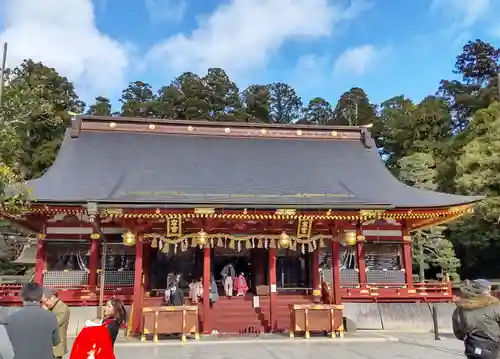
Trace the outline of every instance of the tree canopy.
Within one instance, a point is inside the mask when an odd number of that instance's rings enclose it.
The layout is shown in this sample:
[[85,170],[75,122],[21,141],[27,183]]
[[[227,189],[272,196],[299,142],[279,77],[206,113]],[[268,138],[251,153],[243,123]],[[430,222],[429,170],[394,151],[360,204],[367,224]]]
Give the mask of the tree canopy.
[[0,111],[0,190],[4,207],[12,206],[13,210],[24,204],[24,198],[13,199],[6,197],[5,188],[42,175],[52,163],[71,119],[71,112],[107,116],[132,116],[194,120],[255,122],[287,124],[298,123],[312,125],[344,125],[351,126],[373,124],[372,133],[379,151],[387,166],[399,179],[409,185],[452,193],[485,195],[489,198],[481,204],[474,215],[439,229],[419,233],[417,244],[424,247],[425,258],[419,257],[420,246],[416,251],[415,258],[424,267],[437,266],[448,271],[458,270],[459,264],[453,259],[455,250],[461,262],[460,275],[467,277],[481,275],[499,278],[500,270],[495,263],[500,244],[498,234],[500,227],[500,147],[500,112],[498,84],[498,74],[500,70],[500,49],[482,40],[474,40],[465,44],[453,67],[455,77],[442,80],[435,93],[423,99],[412,99],[402,94],[397,94],[379,104],[372,103],[366,91],[358,87],[352,88],[342,94],[335,104],[323,98],[302,99],[294,88],[287,83],[255,84],[240,89],[222,68],[209,68],[205,74],[183,73],[157,88],[141,80],[132,81],[122,92],[118,107],[114,108],[110,100],[97,94],[94,101],[86,106],[79,98],[73,84],[54,69],[29,58],[7,72],[7,79]]

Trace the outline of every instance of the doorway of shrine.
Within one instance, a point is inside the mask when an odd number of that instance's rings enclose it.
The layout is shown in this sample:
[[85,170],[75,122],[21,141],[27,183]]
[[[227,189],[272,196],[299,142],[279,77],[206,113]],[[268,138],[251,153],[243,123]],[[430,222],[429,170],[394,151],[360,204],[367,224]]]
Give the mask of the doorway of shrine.
[[227,248],[215,247],[211,252],[212,273],[216,282],[220,296],[224,296],[225,294],[224,290],[223,277],[222,273],[225,266],[232,263],[236,277],[242,273],[245,277],[249,288],[249,292],[253,292],[255,284],[255,267],[253,259],[254,255],[253,250],[243,248],[239,250]]
[[187,292],[189,284],[194,281],[202,280],[203,270],[203,253],[201,249],[197,248],[188,248],[183,251],[173,251],[165,252],[158,248],[152,248],[150,262],[145,264],[150,267],[149,271],[150,275],[150,280],[146,281],[150,286],[144,289],[151,292],[153,296],[162,296],[168,285],[169,279],[178,275],[180,276],[180,288]]

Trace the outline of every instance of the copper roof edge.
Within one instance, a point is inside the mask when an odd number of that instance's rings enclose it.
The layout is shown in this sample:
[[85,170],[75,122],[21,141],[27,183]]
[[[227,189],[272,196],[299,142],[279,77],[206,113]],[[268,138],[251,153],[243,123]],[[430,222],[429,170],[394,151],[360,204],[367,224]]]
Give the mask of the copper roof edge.
[[133,133],[183,135],[252,138],[261,138],[335,140],[346,140],[357,141],[362,140],[367,148],[374,147],[367,126],[335,126],[292,124],[281,124],[234,122],[201,121],[197,120],[178,120],[155,118],[127,117],[99,116],[87,116],[81,115],[73,118],[71,132],[71,138],[77,138],[83,132],[91,131],[104,132],[124,132]]
[[156,124],[187,126],[203,126],[218,127],[247,128],[286,129],[291,130],[295,129],[311,130],[315,129],[319,130],[360,132],[369,127],[367,126],[355,126],[333,125],[323,125],[291,124],[275,124],[255,122],[223,122],[207,120],[184,120],[157,118],[130,117],[108,116],[90,116],[80,115],[76,117],[76,121],[87,122],[115,122],[119,123]]

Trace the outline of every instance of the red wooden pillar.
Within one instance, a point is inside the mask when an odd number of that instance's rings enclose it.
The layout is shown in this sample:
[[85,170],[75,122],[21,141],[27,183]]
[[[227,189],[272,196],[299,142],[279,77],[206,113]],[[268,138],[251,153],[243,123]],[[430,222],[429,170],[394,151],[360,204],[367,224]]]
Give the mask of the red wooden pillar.
[[138,334],[140,331],[141,322],[142,318],[142,301],[144,294],[143,269],[143,262],[144,244],[142,240],[142,235],[137,237],[136,246],[135,272],[134,277],[134,287],[132,309],[133,310],[132,317],[132,323],[131,334]]
[[413,288],[413,281],[412,266],[413,262],[412,257],[412,240],[408,230],[403,228],[403,265],[405,272],[405,278],[406,284],[409,289]]
[[315,301],[319,301],[321,298],[321,287],[319,269],[319,254],[320,248],[316,248],[312,253],[312,263],[311,267],[312,273],[312,280],[313,296]]
[[332,285],[332,294],[333,304],[340,305],[342,300],[341,297],[341,282],[340,259],[341,249],[339,240],[334,239],[332,243],[332,274],[333,278]]
[[151,273],[151,254],[152,250],[151,246],[149,242],[148,241],[145,245],[143,255],[144,280],[144,289],[145,291],[149,291],[150,289]]
[[276,327],[275,318],[277,302],[277,287],[276,268],[277,252],[276,248],[269,248],[269,274],[270,300],[269,315],[270,321],[270,325],[269,330],[272,332]]
[[266,258],[265,257],[265,253],[263,249],[256,248],[251,250],[256,252],[255,253],[255,262],[256,268],[255,267],[256,274],[255,276],[256,278],[255,288],[258,285],[265,285],[266,279],[265,281],[266,276],[265,263]]
[[46,252],[47,242],[45,236],[45,227],[43,232],[38,235],[37,242],[37,249],[35,267],[34,282],[39,284],[43,284],[43,275],[46,268]]
[[89,268],[89,272],[88,285],[92,287],[97,287],[97,271],[99,267],[100,262],[101,250],[101,238],[97,239],[91,239],[90,249]]
[[367,277],[365,257],[365,244],[362,234],[361,226],[358,224],[356,231],[356,237],[359,238],[363,238],[363,239],[356,242],[356,251],[357,261],[359,273],[359,277],[360,285],[361,289],[366,288],[367,284]]
[[203,248],[203,334],[211,334],[210,311],[210,299],[211,277],[211,267],[210,248],[208,245]]

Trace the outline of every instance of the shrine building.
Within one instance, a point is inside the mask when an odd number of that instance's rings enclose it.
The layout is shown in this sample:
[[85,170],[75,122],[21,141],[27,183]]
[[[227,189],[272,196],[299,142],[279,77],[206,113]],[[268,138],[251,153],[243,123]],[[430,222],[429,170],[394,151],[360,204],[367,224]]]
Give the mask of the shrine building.
[[[163,120],[158,118],[75,117],[65,137],[54,163],[42,177],[27,182],[35,201],[23,216],[9,219],[37,233],[35,281],[57,289],[61,298],[72,306],[96,306],[102,281],[104,285],[104,299],[117,296],[133,309],[131,332],[141,333],[141,314],[144,308],[163,304],[168,274],[177,273],[187,282],[201,277],[204,289],[210,288],[211,275],[219,287],[219,300],[210,306],[209,290],[204,290],[199,319],[203,332],[243,332],[249,328],[264,331],[286,330],[290,324],[288,305],[315,303],[340,305],[347,302],[444,302],[452,300],[451,284],[446,280],[421,283],[412,273],[412,232],[450,221],[471,212],[474,204],[483,198],[446,194],[410,187],[398,181],[385,166],[366,127],[283,125]],[[226,298],[220,284],[222,267],[231,262],[238,273],[244,273],[250,290],[245,297]],[[0,291],[0,302],[4,305],[19,305],[19,297]]]

